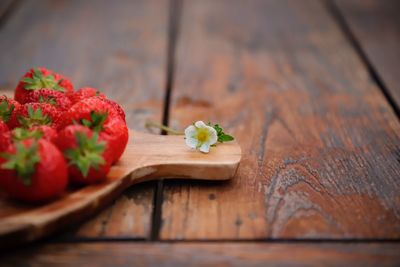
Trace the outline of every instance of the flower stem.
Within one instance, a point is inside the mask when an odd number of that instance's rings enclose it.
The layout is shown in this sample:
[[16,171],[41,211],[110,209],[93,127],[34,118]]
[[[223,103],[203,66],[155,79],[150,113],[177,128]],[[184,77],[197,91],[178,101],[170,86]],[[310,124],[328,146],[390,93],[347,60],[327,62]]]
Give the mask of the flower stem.
[[155,122],[153,121],[146,121],[145,126],[145,127],[149,129],[151,128],[155,128],[163,130],[173,135],[184,135],[184,132],[181,132],[166,126]]

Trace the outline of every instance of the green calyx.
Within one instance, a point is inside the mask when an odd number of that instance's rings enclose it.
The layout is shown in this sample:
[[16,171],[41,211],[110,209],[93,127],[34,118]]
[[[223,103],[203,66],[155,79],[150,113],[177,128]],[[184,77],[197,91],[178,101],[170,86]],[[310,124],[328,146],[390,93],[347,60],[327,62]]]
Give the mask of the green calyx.
[[57,105],[56,99],[55,98],[50,96],[44,97],[41,95],[39,97],[39,103],[47,103],[52,105],[55,106]]
[[24,146],[24,144],[20,142],[15,143],[16,150],[15,154],[13,153],[0,153],[0,157],[6,159],[7,161],[1,165],[1,168],[9,170],[16,170],[17,176],[24,185],[29,186],[32,184],[32,176],[35,172],[35,165],[40,162],[40,158],[38,152],[38,144],[35,140],[29,147]]
[[12,103],[12,105],[9,105],[9,102],[7,98],[5,98],[4,101],[0,102],[0,119],[4,121],[4,122],[8,122],[11,117],[13,111],[15,107]]
[[23,85],[24,89],[28,90],[32,90],[43,89],[43,88],[55,90],[62,92],[65,92],[65,89],[59,85],[60,81],[57,81],[54,76],[54,75],[49,74],[51,75],[44,76],[42,72],[38,69],[33,67],[32,78],[30,78],[26,77],[21,80],[26,84]]
[[43,136],[43,132],[40,131],[36,129],[32,130],[30,130],[22,128],[15,128],[12,132],[12,137],[13,141],[20,141],[32,138],[36,140],[38,140]]
[[106,146],[105,142],[99,142],[98,140],[99,136],[97,132],[94,133],[92,137],[89,137],[83,133],[79,132],[76,132],[75,136],[77,144],[76,148],[65,150],[64,154],[68,160],[70,165],[76,166],[80,171],[84,177],[87,177],[90,167],[98,170],[101,165],[105,163],[104,157],[101,155],[104,151]]
[[38,107],[35,111],[32,107],[33,106],[28,106],[28,115],[27,117],[21,116],[18,117],[18,120],[22,127],[26,128],[30,128],[34,126],[47,125],[49,125],[52,121],[50,117],[46,114],[43,114],[42,109]]
[[234,139],[234,137],[228,134],[226,134],[220,126],[219,124],[211,125],[210,121],[208,124],[208,125],[212,127],[216,130],[218,139],[216,140],[221,143],[231,141],[235,140]]
[[102,113],[94,111],[91,111],[90,116],[90,121],[85,119],[81,119],[79,123],[93,130],[94,131],[98,132],[103,130],[103,126],[108,116],[108,113],[106,112]]

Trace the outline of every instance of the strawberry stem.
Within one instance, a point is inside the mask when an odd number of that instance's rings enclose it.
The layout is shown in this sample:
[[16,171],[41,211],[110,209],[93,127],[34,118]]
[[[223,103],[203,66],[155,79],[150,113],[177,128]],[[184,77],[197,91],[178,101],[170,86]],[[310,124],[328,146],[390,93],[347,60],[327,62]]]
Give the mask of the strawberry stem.
[[56,99],[55,98],[50,96],[44,97],[41,95],[40,94],[38,101],[39,99],[39,103],[47,103],[52,105],[55,106],[57,105]]
[[101,155],[104,151],[106,146],[106,142],[99,142],[97,137],[99,137],[97,132],[94,133],[92,137],[88,137],[88,136],[81,132],[76,132],[75,136],[76,140],[77,146],[76,148],[66,150],[64,153],[69,162],[69,165],[73,165],[77,167],[85,178],[88,174],[91,167],[98,170],[100,166],[105,163],[104,157]]
[[4,121],[4,122],[8,122],[10,118],[15,107],[14,104],[10,105],[9,106],[9,102],[7,98],[5,98],[0,104],[0,119]]
[[95,111],[91,111],[90,115],[90,119],[91,120],[81,119],[80,123],[85,126],[91,129],[96,132],[99,132],[103,130],[104,123],[106,120],[108,116],[108,113],[106,112],[103,113]]
[[147,129],[156,128],[164,131],[170,134],[175,135],[184,135],[184,132],[181,132],[174,129],[161,124],[157,123],[153,121],[146,121],[145,126]]
[[16,170],[17,176],[21,181],[24,185],[29,186],[33,183],[31,177],[35,172],[35,165],[40,162],[40,158],[38,152],[38,144],[35,140],[28,148],[23,143],[19,142],[15,143],[16,151],[15,153],[0,153],[0,157],[1,157],[9,161],[7,161],[1,165],[1,168],[9,170]]
[[47,125],[49,125],[52,121],[50,117],[46,114],[43,114],[42,109],[38,107],[35,111],[32,107],[33,106],[28,106],[28,116],[26,117],[22,116],[18,116],[18,120],[21,125],[25,128],[30,128],[34,126]]
[[43,136],[43,132],[39,131],[40,130],[34,129],[30,130],[22,128],[15,128],[12,132],[12,137],[13,141],[20,141],[32,138],[36,140],[38,140]]
[[26,77],[21,80],[24,82],[23,88],[27,90],[34,90],[46,88],[47,89],[57,90],[58,91],[65,92],[65,89],[58,84],[62,81],[61,80],[57,81],[54,76],[50,74],[46,76],[44,76],[42,72],[38,69],[33,67],[32,78]]

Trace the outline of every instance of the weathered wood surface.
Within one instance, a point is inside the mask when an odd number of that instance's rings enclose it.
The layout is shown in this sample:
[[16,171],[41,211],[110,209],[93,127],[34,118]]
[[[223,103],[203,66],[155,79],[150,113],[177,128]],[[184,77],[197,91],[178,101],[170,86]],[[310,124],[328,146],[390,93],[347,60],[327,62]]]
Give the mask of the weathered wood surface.
[[175,83],[172,93],[170,124],[180,129],[198,119],[221,123],[227,130],[235,135],[243,150],[243,158],[236,178],[229,183],[219,184],[182,183],[166,181],[162,214],[161,240],[256,239],[295,239],[400,238],[400,165],[399,160],[400,138],[400,124],[381,92],[371,80],[364,66],[322,1],[184,1],[180,33],[177,44]]
[[169,266],[173,267],[186,266],[230,266],[234,267],[251,266],[358,266],[366,267],[371,266],[396,266],[400,264],[399,244],[393,243],[386,243],[382,244],[374,243],[361,244],[353,243],[323,243],[317,244],[303,243],[283,244],[275,243],[270,244],[258,243],[183,243],[177,244],[124,243],[109,242],[105,243],[50,244],[43,246],[32,247],[2,256],[0,265],[5,266],[144,266]]
[[399,10],[400,12],[400,2],[395,0],[335,0],[335,2],[352,32],[377,73],[383,80],[384,84],[396,102],[398,107],[400,107],[400,21]]
[[[21,75],[31,66],[44,66],[62,73],[71,78],[76,87],[90,86],[97,87],[123,106],[127,114],[127,123],[131,129],[144,130],[144,120],[149,119],[161,121],[164,94],[167,34],[168,1],[119,1],[115,6],[108,1],[72,1],[28,0],[21,2],[17,9],[8,17],[0,31],[0,48],[3,52],[0,58],[0,89],[13,89]],[[92,220],[75,230],[77,236],[94,238],[99,237],[148,238],[151,230],[151,221],[154,183],[149,183],[138,188],[131,188],[111,206]]]
[[[76,189],[67,192],[58,199],[44,205],[24,205],[0,195],[0,248],[10,247],[12,245],[35,240],[52,233],[58,231],[62,228],[79,222],[100,209],[111,200],[117,198],[123,190],[137,183],[171,177],[178,177],[188,179],[219,180],[231,179],[236,173],[241,157],[241,150],[237,143],[221,144],[218,149],[214,149],[207,154],[200,153],[187,147],[182,136],[166,136],[147,134],[139,132],[129,131],[129,141],[124,153],[118,162],[112,166],[105,182]],[[126,209],[122,205],[118,211],[127,213]],[[119,222],[119,226],[125,226],[124,223]]]
[[[315,1],[184,1],[178,42],[171,117],[171,125],[181,129],[196,119],[210,119],[220,123],[236,136],[245,153],[244,161],[235,180],[230,183],[167,181],[162,212],[161,238],[170,240],[191,239],[227,239],[332,238],[337,239],[400,238],[399,157],[399,123],[350,44],[323,3]],[[2,54],[0,58],[0,89],[13,89],[17,78],[31,65],[43,65],[67,74],[78,86],[91,85],[101,87],[107,94],[121,102],[127,111],[130,127],[138,130],[147,117],[160,121],[164,91],[168,3],[164,1],[118,1],[119,5],[109,5],[109,1],[25,1],[4,22],[0,30]],[[155,266],[243,266],[288,265],[325,266],[399,266],[399,243],[326,243],[322,242],[246,243],[178,243],[174,244],[130,242],[108,242],[47,244],[45,242],[1,254],[0,265],[11,266],[69,265],[122,266],[130,265]],[[76,226],[75,234],[65,233],[66,240],[121,238],[127,240],[148,238],[151,225],[153,183],[131,187],[113,205],[85,224]],[[366,47],[349,19],[350,27],[389,90],[395,88]],[[343,10],[345,0],[337,4],[347,20],[349,15]],[[61,236],[54,236],[51,242],[57,242]],[[373,48],[376,55],[383,52]]]
[[[15,4],[15,1],[11,0],[4,0],[0,2],[0,22],[3,22],[4,21],[7,19],[7,13],[9,10],[14,1]],[[1,23],[0,24],[0,28],[1,27]]]

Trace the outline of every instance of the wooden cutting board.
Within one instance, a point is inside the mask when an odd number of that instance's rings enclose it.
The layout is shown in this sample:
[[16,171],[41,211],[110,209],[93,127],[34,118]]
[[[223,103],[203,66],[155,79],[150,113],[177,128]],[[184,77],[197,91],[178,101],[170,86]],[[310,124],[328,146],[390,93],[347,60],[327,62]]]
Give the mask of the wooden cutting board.
[[84,219],[88,217],[118,196],[126,188],[137,183],[160,178],[175,178],[217,180],[224,180],[232,178],[235,174],[241,158],[241,149],[236,142],[220,144],[216,148],[211,148],[210,153],[204,154],[186,147],[183,136],[166,136],[147,134],[134,131],[130,131],[129,143],[120,161],[113,166],[105,182],[80,188],[71,189],[58,199],[46,204],[38,205],[28,205],[8,199],[4,196],[0,196],[0,247],[8,246],[34,240],[50,234]]

